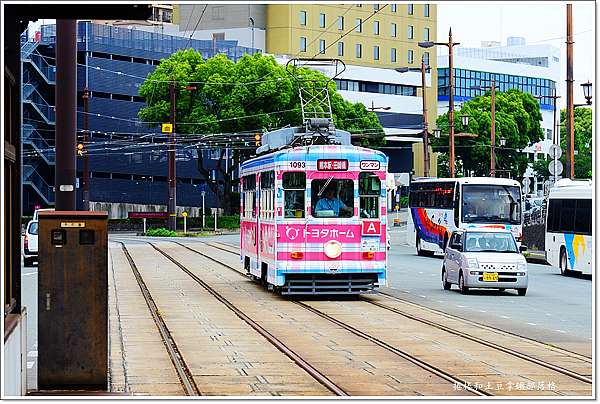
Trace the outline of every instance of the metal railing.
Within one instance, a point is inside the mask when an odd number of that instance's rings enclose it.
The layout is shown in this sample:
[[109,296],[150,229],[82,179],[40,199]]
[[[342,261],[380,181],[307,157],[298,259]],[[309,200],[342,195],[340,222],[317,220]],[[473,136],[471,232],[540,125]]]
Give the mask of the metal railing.
[[48,84],[55,84],[56,78],[56,67],[49,64],[43,56],[38,52],[32,52],[28,58],[22,58],[22,61],[28,61],[37,69],[41,76],[45,79]]
[[54,187],[50,186],[40,175],[35,168],[29,165],[23,165],[23,184],[32,186],[32,187],[44,200],[47,204],[52,205],[54,204],[55,195],[54,191]]
[[38,91],[34,88],[26,99],[24,97],[23,102],[32,105],[44,119],[48,124],[55,124],[55,107],[48,104],[48,103]]
[[46,162],[47,164],[51,165],[55,165],[55,152],[54,148],[49,145],[44,137],[31,125],[23,125],[23,143],[31,145]]
[[27,59],[32,52],[37,48],[38,44],[38,42],[34,41],[30,41],[26,42],[21,43],[21,59]]

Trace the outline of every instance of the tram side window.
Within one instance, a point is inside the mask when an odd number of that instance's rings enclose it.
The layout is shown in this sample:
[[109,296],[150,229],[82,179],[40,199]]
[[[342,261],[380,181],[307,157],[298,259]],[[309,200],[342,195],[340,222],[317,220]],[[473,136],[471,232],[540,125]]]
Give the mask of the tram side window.
[[260,181],[260,217],[264,219],[274,219],[274,196],[275,180],[274,171],[269,171],[261,174]]
[[381,182],[376,174],[368,172],[361,172],[359,175],[359,186],[360,208],[360,218],[379,218],[379,199],[381,188]]
[[311,182],[311,199],[312,215],[315,217],[332,217],[336,218],[343,217],[352,217],[354,213],[354,184],[353,180],[345,179],[334,179],[331,177],[327,179],[316,179]]
[[284,218],[305,218],[305,201],[306,179],[306,173],[302,172],[285,172],[282,179],[284,192]]
[[256,207],[256,199],[255,195],[256,187],[256,175],[252,174],[243,177],[243,206],[244,210],[243,215],[244,218],[250,218],[255,217]]

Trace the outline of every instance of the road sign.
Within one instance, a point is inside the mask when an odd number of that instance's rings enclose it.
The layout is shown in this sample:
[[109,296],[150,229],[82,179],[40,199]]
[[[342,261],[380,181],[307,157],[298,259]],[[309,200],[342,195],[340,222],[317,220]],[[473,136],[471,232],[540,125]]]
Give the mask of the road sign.
[[169,123],[163,123],[162,126],[162,133],[172,133],[173,131],[173,124]]
[[182,211],[182,216],[185,217],[189,216],[188,215],[188,214],[185,210],[183,213]]
[[557,145],[552,145],[549,149],[549,154],[552,158],[557,160],[560,159],[560,158],[562,154],[562,149]]
[[563,170],[563,166],[561,161],[557,160],[554,160],[549,163],[548,169],[551,175],[558,175],[562,174]]
[[523,180],[523,187],[528,188],[529,188],[529,187],[531,183],[530,179],[528,178],[530,177],[525,177]]

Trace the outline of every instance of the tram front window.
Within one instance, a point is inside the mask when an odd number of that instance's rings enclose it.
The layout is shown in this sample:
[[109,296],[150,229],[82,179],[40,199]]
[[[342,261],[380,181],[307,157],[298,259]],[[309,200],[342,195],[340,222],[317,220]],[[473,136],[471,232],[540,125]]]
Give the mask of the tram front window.
[[284,204],[285,218],[304,218],[305,206],[306,174],[303,172],[287,172],[283,174]]
[[327,179],[316,179],[311,182],[311,197],[312,215],[319,218],[328,217],[332,217],[336,218],[343,217],[352,217],[354,210],[354,184],[352,180],[344,179],[335,179],[331,177]]

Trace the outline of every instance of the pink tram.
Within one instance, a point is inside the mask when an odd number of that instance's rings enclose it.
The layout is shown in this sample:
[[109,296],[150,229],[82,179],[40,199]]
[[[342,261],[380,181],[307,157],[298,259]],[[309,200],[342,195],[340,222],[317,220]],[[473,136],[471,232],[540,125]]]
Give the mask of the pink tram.
[[370,292],[379,286],[385,286],[387,269],[386,194],[387,156],[381,152],[351,145],[349,132],[344,143],[265,148],[274,151],[244,162],[240,167],[241,188],[241,262],[250,276],[282,294],[357,294]]

